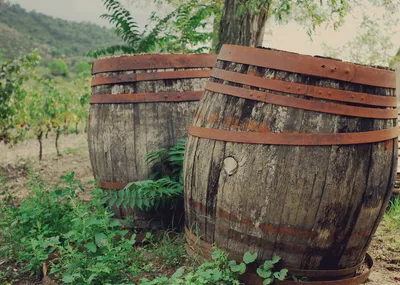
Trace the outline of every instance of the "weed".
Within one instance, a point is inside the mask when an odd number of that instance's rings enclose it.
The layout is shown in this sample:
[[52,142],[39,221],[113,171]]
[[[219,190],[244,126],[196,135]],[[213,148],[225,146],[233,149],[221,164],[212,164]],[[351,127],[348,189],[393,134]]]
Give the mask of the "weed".
[[160,259],[163,265],[170,267],[176,267],[182,264],[183,257],[185,257],[186,253],[184,248],[185,240],[184,234],[180,233],[168,232],[164,232],[160,240],[155,242],[156,241],[151,241],[150,244],[149,251],[155,256]]
[[400,197],[395,197],[390,201],[390,205],[389,209],[386,213],[385,216],[385,220],[390,224],[396,229],[400,230]]
[[[4,216],[0,223],[0,229],[2,237],[2,252],[10,259],[14,260],[32,274],[39,276],[44,265],[50,266],[50,274],[53,274],[65,284],[96,284],[105,282],[118,283],[129,281],[131,277],[132,262],[140,260],[140,254],[134,249],[135,235],[128,239],[124,237],[129,231],[123,230],[119,222],[112,220],[112,213],[102,206],[99,189],[93,192],[94,200],[88,204],[81,202],[77,199],[77,191],[82,191],[82,187],[71,172],[62,177],[61,183],[56,187],[50,188],[33,173],[29,182],[32,192],[22,203],[20,207],[6,207],[3,203],[0,209],[0,215]],[[116,236],[123,237],[118,240]]]
[[69,154],[76,154],[78,151],[78,149],[69,147],[66,148],[66,153]]
[[384,217],[385,223],[385,225],[390,232],[392,233],[393,239],[394,244],[392,245],[396,248],[400,248],[400,197],[394,197],[390,202],[390,206]]

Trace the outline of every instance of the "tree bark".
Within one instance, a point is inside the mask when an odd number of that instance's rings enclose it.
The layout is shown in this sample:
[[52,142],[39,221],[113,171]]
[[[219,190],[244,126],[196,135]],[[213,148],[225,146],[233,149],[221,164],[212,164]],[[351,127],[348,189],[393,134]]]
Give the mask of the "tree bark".
[[40,132],[37,137],[37,139],[39,143],[39,161],[43,160],[42,159],[42,143],[43,131],[40,131]]
[[45,138],[48,139],[48,135],[51,129],[50,126],[48,126],[46,131]]
[[75,134],[79,135],[77,134],[79,134],[78,126],[79,122],[76,122],[75,125]]
[[60,136],[60,127],[58,127],[56,131],[55,148],[56,146],[57,156],[61,156],[58,145],[58,141]]
[[268,17],[268,11],[271,5],[266,1],[258,6],[259,11],[252,11],[250,7],[243,11],[241,10],[246,1],[247,0],[225,0],[225,3],[219,29],[219,42],[216,48],[216,52],[219,52],[223,44],[233,44],[254,47],[262,45],[266,22]]

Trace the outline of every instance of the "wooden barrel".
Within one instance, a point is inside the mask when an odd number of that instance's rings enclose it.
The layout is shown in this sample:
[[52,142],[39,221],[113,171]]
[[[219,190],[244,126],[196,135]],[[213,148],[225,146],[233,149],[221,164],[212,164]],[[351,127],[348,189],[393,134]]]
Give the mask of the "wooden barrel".
[[367,249],[388,204],[395,178],[397,162],[397,140],[398,132],[394,72],[385,69],[362,66],[330,59],[300,55],[281,51],[225,45],[219,55],[194,119],[185,151],[184,179],[186,222],[186,236],[189,252],[196,248],[205,257],[209,256],[212,243],[228,251],[232,258],[240,259],[246,251],[257,252],[259,261],[270,259],[275,255],[282,257],[282,266],[297,276],[321,277],[335,279],[352,276],[365,257]]
[[[148,54],[144,55],[113,57],[96,60],[93,64],[92,95],[90,101],[88,139],[90,159],[94,175],[103,189],[122,189],[130,182],[149,179],[150,168],[144,157],[148,152],[176,144],[178,140],[187,136],[189,122],[192,118],[199,99],[210,74],[210,69],[215,65],[216,55],[200,54],[193,55],[169,54]],[[133,215],[131,211],[126,211],[122,208],[113,208],[117,218],[123,218]],[[137,212],[135,218],[137,224],[142,219],[147,223],[149,218],[139,217]]]
[[[393,192],[393,195],[400,195],[400,160],[398,159],[397,169],[395,185]],[[399,125],[400,119],[400,114],[398,114],[398,118],[397,121]],[[398,147],[400,150],[400,140],[398,143]],[[398,111],[400,111],[399,106],[398,107]],[[400,155],[400,152],[399,153]]]

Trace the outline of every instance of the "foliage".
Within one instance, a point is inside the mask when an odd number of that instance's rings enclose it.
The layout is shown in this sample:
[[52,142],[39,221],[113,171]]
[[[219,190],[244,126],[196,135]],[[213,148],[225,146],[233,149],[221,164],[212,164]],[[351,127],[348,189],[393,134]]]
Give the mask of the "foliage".
[[392,66],[396,60],[391,53],[394,46],[392,39],[395,33],[391,28],[393,25],[385,21],[383,22],[377,19],[371,19],[365,16],[364,17],[356,38],[348,42],[343,46],[335,49],[324,44],[323,46],[325,55],[331,57],[338,58],[342,58],[346,60],[361,64],[374,65],[379,65]]
[[173,207],[176,205],[174,200],[176,198],[182,197],[183,193],[182,185],[167,178],[163,178],[155,181],[153,180],[148,180],[129,183],[124,190],[117,191],[106,191],[103,200],[104,203],[108,202],[110,206],[116,205],[118,207],[122,206],[125,207],[137,208],[141,210],[149,211],[154,209],[163,208],[167,206]]
[[[30,172],[29,184],[31,192],[18,207],[12,206],[9,196],[0,202],[0,239],[0,257],[16,262],[19,266],[32,274],[48,274],[65,284],[139,284],[143,285],[162,284],[239,284],[238,276],[244,273],[247,265],[255,262],[258,254],[248,252],[244,254],[242,263],[238,264],[234,261],[229,261],[226,253],[214,247],[211,261],[207,261],[199,265],[195,264],[181,267],[170,277],[161,271],[161,267],[169,266],[179,266],[185,256],[183,235],[178,234],[176,238],[171,238],[168,232],[164,234],[160,241],[155,240],[151,234],[147,234],[150,243],[142,247],[135,246],[136,235],[129,236],[118,221],[112,219],[112,213],[104,208],[99,190],[95,189],[93,193],[93,201],[87,204],[78,200],[78,192],[83,190],[82,185],[75,178],[73,173],[65,174],[57,186],[51,187],[41,180],[37,174]],[[282,280],[285,276],[285,269],[275,273],[272,268],[280,260],[276,257],[264,263],[264,270],[268,264],[272,277]],[[6,182],[0,178],[0,186],[7,192]],[[159,265],[152,262],[157,260],[161,261]],[[150,271],[155,278],[149,279]]]
[[164,17],[160,17],[153,13],[150,19],[152,26],[147,24],[143,32],[139,32],[139,28],[135,20],[129,11],[117,0],[104,0],[104,3],[109,13],[101,16],[116,26],[115,34],[124,41],[125,45],[115,45],[107,48],[91,51],[89,55],[96,58],[102,55],[111,55],[119,52],[126,53],[130,53],[167,52],[196,53],[203,52],[208,49],[204,44],[212,38],[212,33],[206,30],[207,20],[213,13],[215,9],[213,5],[199,5],[197,1],[193,0],[182,4],[175,10]]
[[146,157],[147,162],[152,164],[153,172],[149,180],[133,182],[128,184],[123,190],[117,191],[108,191],[104,193],[103,201],[113,207],[114,203],[117,207],[121,206],[135,208],[148,211],[153,210],[164,209],[167,207],[174,210],[182,200],[183,194],[183,169],[184,151],[186,139],[177,142],[177,145],[170,148],[168,150],[164,148],[148,153]]
[[85,53],[100,46],[104,47],[119,43],[120,41],[113,33],[113,31],[87,22],[78,23],[64,20],[45,15],[34,11],[28,12],[16,4],[0,5],[0,49],[4,48],[4,59],[9,60],[31,52],[33,48],[37,48],[46,63],[50,62],[57,58],[64,57],[67,63],[71,66],[77,61],[81,61]]
[[275,256],[271,259],[273,260],[268,260],[263,263],[265,264],[260,265],[257,269],[257,274],[261,277],[265,279],[263,283],[264,284],[271,284],[273,283],[275,279],[282,281],[286,278],[288,270],[287,269],[283,269],[277,272],[273,271],[274,266],[279,262],[281,258],[279,256]]
[[[1,251],[8,258],[13,257],[28,271],[34,274],[39,274],[42,267],[51,265],[50,272],[62,280],[64,284],[102,284],[129,281],[128,277],[132,272],[132,260],[139,259],[139,254],[132,246],[135,242],[135,235],[128,239],[124,237],[128,232],[122,229],[120,223],[111,219],[112,214],[102,206],[98,192],[94,191],[94,200],[89,204],[85,204],[77,199],[77,192],[83,189],[79,182],[75,180],[73,172],[62,177],[61,184],[52,188],[43,183],[36,175],[32,174],[30,184],[32,192],[22,203],[20,207],[15,208],[2,204],[0,208],[0,212],[3,218],[0,222],[0,228],[3,238],[2,247],[7,246],[9,252]],[[122,239],[115,239],[118,235]]]
[[54,61],[49,65],[49,69],[52,75],[57,76],[67,76],[69,72],[68,66],[67,65],[64,60],[60,59],[58,59]]
[[[11,61],[4,61],[0,66],[0,142],[9,143],[16,143],[22,140],[28,132],[33,133],[38,140],[40,145],[39,158],[41,158],[42,149],[41,148],[43,135],[50,131],[54,131],[56,135],[55,145],[57,149],[57,153],[60,154],[58,147],[58,140],[62,131],[67,130],[70,125],[74,123],[76,129],[80,121],[87,125],[87,113],[89,104],[90,92],[89,75],[83,73],[68,80],[63,78],[53,79],[48,76],[40,75],[36,68],[39,64],[41,59],[37,50],[33,53]],[[61,64],[66,67],[65,63]]]
[[21,111],[27,108],[24,101],[28,95],[23,83],[33,76],[34,67],[38,65],[41,59],[37,51],[30,54],[11,61],[5,61],[0,66],[0,142],[16,142],[22,138],[26,131],[27,123]]
[[[257,253],[246,252],[243,257],[243,263],[238,264],[233,260],[229,261],[226,253],[214,246],[211,261],[206,261],[195,269],[190,268],[187,271],[185,267],[181,267],[169,278],[164,276],[156,278],[152,280],[144,279],[141,280],[141,285],[172,284],[201,284],[205,285],[224,284],[229,284],[236,285],[241,284],[238,279],[239,276],[245,273],[247,265],[254,263],[257,257]],[[284,269],[277,271],[273,270],[275,264],[279,263],[280,257],[274,256],[273,260],[268,260],[257,269],[257,273],[263,280],[264,278],[263,284],[272,284],[275,279],[280,280],[285,280],[288,270]]]
[[[44,134],[52,130],[56,133],[56,137],[55,144],[57,149],[57,153],[60,154],[58,147],[58,140],[60,135],[63,130],[67,130],[69,125],[73,124],[77,124],[82,121],[86,121],[90,95],[88,77],[82,75],[77,77],[71,82],[67,84],[52,79],[48,79],[41,77],[36,77],[28,89],[28,95],[25,99],[25,105],[30,107],[18,112],[24,115],[25,121],[29,126],[29,130],[34,133],[38,140],[41,148],[41,142]],[[39,160],[41,157],[41,149],[39,152]]]
[[389,63],[389,67],[394,68],[396,68],[396,65],[399,61],[400,63],[400,49],[399,49],[396,55],[391,59]]
[[[209,44],[213,37],[208,19],[221,11],[216,6],[211,3],[202,4],[195,0],[191,0],[178,6],[175,11],[170,14],[172,19],[165,26],[165,30],[161,37],[157,40],[160,52],[181,53],[195,53],[208,52],[210,49]],[[154,22],[160,22],[163,20],[154,14],[151,19]]]
[[78,74],[87,75],[91,75],[91,69],[92,67],[90,63],[85,61],[78,61],[80,62],[76,62],[74,66],[74,72]]
[[[398,231],[400,231],[400,197],[396,197],[391,200],[389,209],[385,214],[385,220]],[[399,242],[400,244],[400,239]]]
[[[310,37],[315,32],[316,27],[324,25],[337,29],[343,25],[346,16],[350,14],[355,15],[370,9],[371,5],[373,7],[383,8],[392,18],[399,9],[399,2],[396,0],[370,0],[366,1],[350,0],[344,0],[340,1],[334,0],[319,1],[311,0],[231,0],[227,2],[224,0],[202,0],[192,4],[197,6],[206,5],[213,5],[214,9],[213,13],[209,13],[209,18],[204,20],[208,25],[212,27],[213,35],[212,50],[215,51],[226,42],[219,43],[218,33],[222,25],[229,25],[229,21],[225,20],[221,22],[221,16],[225,2],[235,6],[237,15],[250,15],[259,14],[262,8],[268,12],[264,24],[273,21],[281,24],[285,24],[289,22],[296,22],[304,27]],[[184,0],[152,0],[163,7],[170,5],[177,7],[187,1]],[[374,20],[374,15],[369,17]],[[232,34],[232,28],[228,31]],[[223,41],[226,37],[220,37]]]

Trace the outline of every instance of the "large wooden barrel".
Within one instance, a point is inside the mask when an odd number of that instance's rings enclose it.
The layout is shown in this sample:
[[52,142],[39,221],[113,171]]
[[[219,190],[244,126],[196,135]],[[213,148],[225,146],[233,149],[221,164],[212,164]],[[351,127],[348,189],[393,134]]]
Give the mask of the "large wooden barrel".
[[392,192],[397,166],[397,139],[398,135],[394,72],[381,68],[375,68],[324,58],[306,56],[274,50],[225,45],[219,55],[189,133],[185,154],[185,189],[186,237],[189,251],[198,250],[206,258],[213,244],[228,251],[231,257],[240,259],[245,251],[258,252],[258,261],[270,259],[275,255],[282,257],[282,265],[298,276],[321,277],[336,279],[351,276],[364,260],[367,249],[387,206]]
[[[192,118],[199,99],[210,74],[210,69],[215,65],[216,55],[200,54],[193,55],[167,54],[147,54],[130,56],[113,57],[96,60],[93,64],[92,95],[90,101],[88,137],[90,159],[94,175],[103,189],[122,189],[130,182],[148,179],[151,170],[149,164],[145,160],[145,156],[148,152],[169,146],[175,145],[177,141],[187,136],[189,122]],[[122,218],[133,215],[131,211],[113,207],[117,218]],[[136,215],[134,220],[138,223],[141,218]],[[143,217],[144,222],[148,222],[147,218]]]

